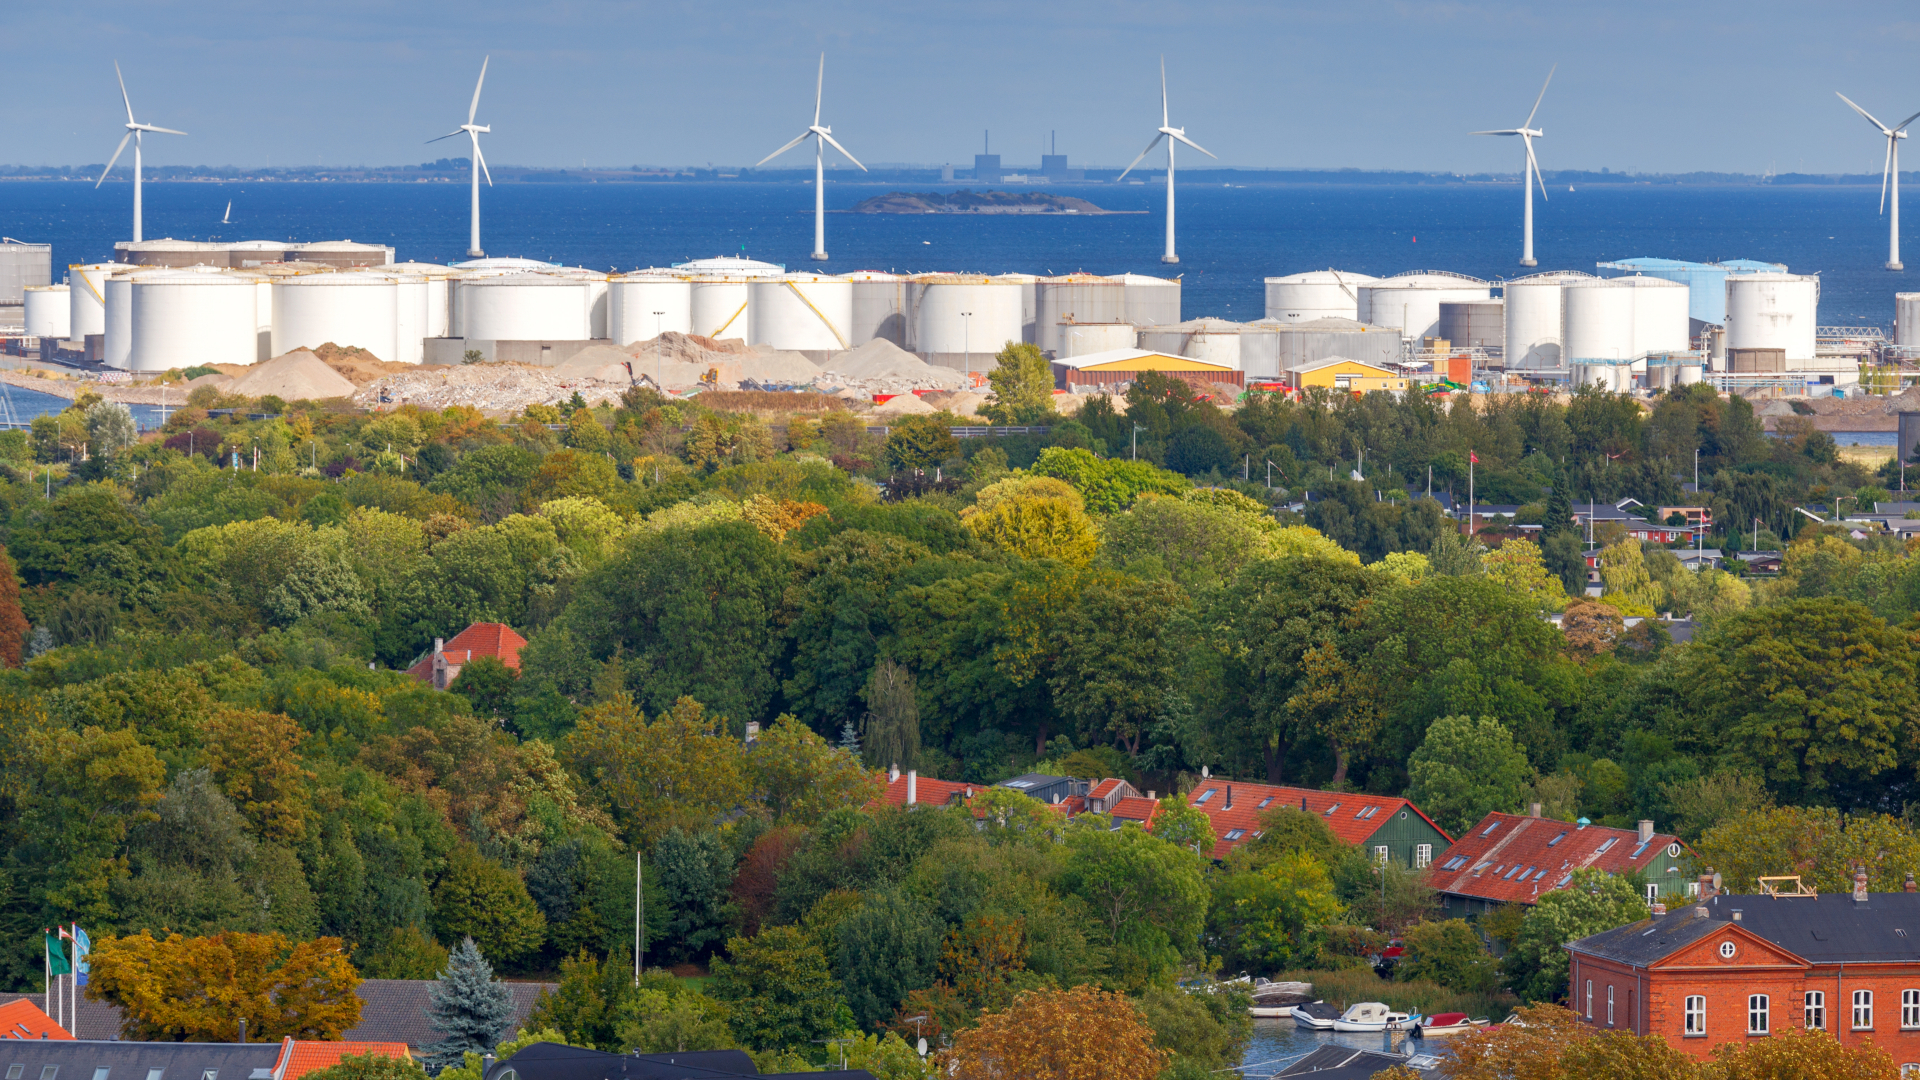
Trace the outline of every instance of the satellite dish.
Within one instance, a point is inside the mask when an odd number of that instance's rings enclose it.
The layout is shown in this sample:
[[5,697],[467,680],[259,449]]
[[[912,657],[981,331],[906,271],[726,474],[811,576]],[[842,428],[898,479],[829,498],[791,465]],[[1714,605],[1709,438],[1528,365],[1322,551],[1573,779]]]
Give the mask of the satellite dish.
[[917,1051],[920,1057],[925,1057],[928,1051],[927,1041],[923,1037],[918,1039],[917,1046]]

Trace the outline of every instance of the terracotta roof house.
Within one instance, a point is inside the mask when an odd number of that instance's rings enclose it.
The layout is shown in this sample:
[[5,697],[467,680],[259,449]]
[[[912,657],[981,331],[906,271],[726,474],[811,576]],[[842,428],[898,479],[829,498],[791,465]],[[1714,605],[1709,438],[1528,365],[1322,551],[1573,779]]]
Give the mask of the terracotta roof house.
[[1865,873],[1856,873],[1853,892],[1819,896],[1796,877],[1762,878],[1758,895],[1715,894],[1710,878],[1701,884],[1700,894],[1646,919],[1570,943],[1569,1005],[1593,1026],[1661,1036],[1676,1050],[1704,1060],[1717,1044],[1746,1043],[1800,1028],[1824,1030],[1847,1046],[1870,1042],[1891,1054],[1902,1075],[1920,1066],[1920,912],[1920,892],[1868,893]]
[[46,1039],[71,1040],[74,1036],[59,1025],[30,999],[21,997],[0,1005],[0,1038],[15,1039]]
[[903,773],[896,768],[881,776],[886,785],[881,794],[870,806],[879,805],[903,806],[925,804],[939,806],[962,804],[971,799],[975,791],[986,786],[969,782],[946,781],[920,776],[914,769]]
[[[1154,792],[1143,796],[1124,780],[1109,778],[1096,783],[1032,773],[994,786],[1020,791],[1068,818],[1089,812],[1111,815],[1116,827],[1131,821],[1149,829],[1161,806]],[[884,791],[868,806],[947,805],[970,805],[976,794],[990,785],[940,780],[894,769],[880,776]],[[976,809],[972,811],[977,818],[983,813]]]
[[[71,1024],[69,1037],[81,1040],[109,1041],[120,1037],[124,1016],[117,1007],[109,1003],[89,1000],[81,994],[75,1010],[76,1015]],[[45,994],[0,994],[0,1009],[8,1008],[19,1002],[28,1002],[45,1016]],[[61,1038],[57,1034],[49,1038]],[[50,1017],[46,1022],[53,1023]]]
[[1455,841],[1415,805],[1404,798],[1267,785],[1204,777],[1187,796],[1187,804],[1208,814],[1218,839],[1210,857],[1221,860],[1236,847],[1259,838],[1261,813],[1286,806],[1319,815],[1338,839],[1364,848],[1377,860],[1389,859],[1419,869],[1444,856]]
[[1446,858],[1434,865],[1429,881],[1441,894],[1446,917],[1469,917],[1508,903],[1533,904],[1540,894],[1566,886],[1574,869],[1590,867],[1613,873],[1640,873],[1646,877],[1649,903],[1684,896],[1693,882],[1693,854],[1676,836],[1655,833],[1652,821],[1641,821],[1636,829],[1621,829],[1533,816],[1494,812],[1485,817],[1455,843]]
[[528,642],[504,623],[482,622],[472,624],[448,642],[436,638],[433,650],[406,670],[408,674],[439,689],[447,689],[456,678],[462,666],[474,659],[492,656],[516,672],[520,669],[519,652]]
[[406,1043],[298,1040],[290,1038],[283,1039],[280,1056],[273,1068],[272,1080],[298,1080],[309,1073],[332,1067],[349,1055],[361,1056],[372,1055],[393,1059],[410,1060],[411,1054]]

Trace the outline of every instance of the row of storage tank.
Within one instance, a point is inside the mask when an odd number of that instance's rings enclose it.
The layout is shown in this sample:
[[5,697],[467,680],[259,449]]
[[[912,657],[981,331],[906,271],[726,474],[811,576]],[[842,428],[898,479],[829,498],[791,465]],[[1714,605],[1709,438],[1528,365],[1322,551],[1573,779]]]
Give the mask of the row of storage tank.
[[[1573,270],[1542,273],[1500,283],[1502,298],[1493,298],[1495,284],[1449,273],[1417,272],[1384,278],[1327,270],[1266,279],[1267,320],[1290,324],[1337,316],[1397,330],[1409,341],[1440,337],[1456,347],[1498,347],[1509,370],[1566,369],[1580,365],[1608,365],[1689,350],[1701,329],[1690,316],[1690,291],[1687,283],[1654,276],[1600,278]],[[1779,272],[1730,273],[1714,285],[1725,290],[1725,350],[1779,350],[1790,367],[1814,362],[1819,285],[1817,277]]]
[[463,339],[470,342],[610,340],[622,346],[676,331],[825,356],[882,338],[937,363],[959,367],[992,355],[1011,340],[1057,349],[1061,328],[1086,323],[1127,325],[1130,345],[1133,327],[1180,321],[1180,282],[1146,277],[854,273],[842,276],[786,272],[778,265],[722,257],[619,275],[518,260],[483,260],[451,267],[413,263],[337,268],[284,265],[160,267],[107,263],[70,266],[67,285],[28,288],[25,313],[29,335],[69,341],[101,334],[104,363],[134,371],[155,371],[204,363],[243,364],[326,342],[365,349],[384,360],[422,363],[428,339]]

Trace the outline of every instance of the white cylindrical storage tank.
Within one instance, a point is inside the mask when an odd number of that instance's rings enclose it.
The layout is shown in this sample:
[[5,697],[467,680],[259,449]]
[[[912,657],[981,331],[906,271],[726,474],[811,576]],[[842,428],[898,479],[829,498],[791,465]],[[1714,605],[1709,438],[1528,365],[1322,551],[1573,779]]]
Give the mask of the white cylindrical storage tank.
[[916,276],[915,303],[917,318],[916,353],[933,363],[964,370],[992,370],[994,356],[1010,343],[1021,343],[1021,286],[982,276],[950,274]]
[[254,290],[255,361],[269,359],[271,354],[272,302],[272,276],[261,272],[257,268],[241,269],[229,269],[222,271],[224,276],[244,282]]
[[222,274],[175,272],[135,274],[126,280],[130,303],[131,347],[125,366],[130,371],[152,372],[210,364],[250,365],[257,353],[255,285],[244,278]]
[[271,351],[275,357],[300,348],[314,348],[327,343],[365,349],[384,362],[398,359],[398,288],[395,279],[382,275],[354,273],[323,273],[279,279],[273,285],[273,326]]
[[1130,323],[1126,285],[1119,280],[1091,274],[1074,274],[1040,279],[1036,283],[1036,335],[1042,350],[1060,356],[1067,356],[1063,324],[1107,324]]
[[794,273],[750,282],[747,343],[785,350],[828,354],[850,349],[848,335],[852,320],[852,283],[833,275]]
[[1902,346],[1920,346],[1920,293],[1897,293],[1894,332],[1894,344]]
[[1635,347],[1636,316],[1635,312],[1636,290],[1624,279],[1595,279],[1568,283],[1563,290],[1562,352],[1565,362],[1631,360],[1640,354]]
[[693,334],[715,339],[734,338],[746,340],[749,328],[749,284],[752,279],[726,276],[696,276],[690,280],[689,307]]
[[23,314],[26,334],[44,339],[66,340],[70,335],[72,304],[69,285],[25,286]]
[[1361,287],[1358,318],[1363,322],[1399,329],[1404,337],[1416,341],[1438,335],[1439,303],[1483,301],[1491,298],[1491,285],[1477,279],[1451,273],[1422,271],[1381,279]]
[[576,341],[589,339],[591,283],[578,278],[558,277],[541,273],[513,273],[461,282],[465,338],[483,341],[516,340]]
[[431,284],[427,278],[414,275],[395,275],[395,340],[393,360],[400,363],[421,364],[425,357],[424,341],[429,318],[429,301]]
[[1055,358],[1062,359],[1119,349],[1139,347],[1139,329],[1130,323],[1091,323],[1067,322],[1056,328],[1060,346]]
[[1113,280],[1123,285],[1127,309],[1126,320],[1142,327],[1176,324],[1182,321],[1181,286],[1179,279],[1169,279],[1129,273],[1114,276]]
[[559,267],[555,269],[541,272],[549,275],[588,283],[589,326],[589,338],[605,339],[610,337],[610,302],[609,291],[611,275],[582,268]]
[[1563,289],[1573,282],[1592,279],[1592,275],[1574,271],[1555,271],[1531,275],[1505,282],[1503,288],[1505,302],[1503,356],[1508,370],[1558,369],[1564,366],[1562,353]]
[[1371,276],[1328,269],[1265,279],[1265,319],[1285,322],[1301,322],[1330,317],[1358,320],[1359,291],[1362,286],[1379,280]]
[[622,346],[652,339],[665,332],[692,333],[691,310],[691,285],[685,278],[641,273],[615,277],[609,284],[609,335],[615,344]]
[[1015,285],[1020,289],[1022,309],[1022,335],[1019,340],[1024,343],[1033,344],[1038,341],[1037,310],[1037,288],[1038,276],[1030,274],[1008,273],[993,276],[993,280]]
[[1238,370],[1242,370],[1242,325],[1224,320],[1204,318],[1181,323],[1142,328],[1138,334],[1139,348],[1155,352],[1181,356]]
[[69,265],[70,307],[69,331],[73,339],[78,340],[88,335],[105,333],[105,284],[108,276],[117,271],[129,269],[125,264],[98,263]]
[[1805,366],[1814,359],[1819,280],[1813,276],[1766,272],[1727,277],[1727,349],[1784,349],[1788,369]]
[[467,273],[444,265],[416,262],[406,262],[368,268],[368,272],[420,277],[426,284],[426,317],[424,337],[442,337],[453,336],[451,319],[453,281]]
[[1690,320],[1690,291],[1684,283],[1661,278],[1637,276],[1613,280],[1631,283],[1634,293],[1635,322],[1634,347],[1637,356],[1687,352],[1691,347]]
[[[132,283],[141,276],[164,273],[194,273],[194,269],[157,266],[123,267],[106,278],[104,285],[103,363],[111,368],[128,369],[135,346],[133,318]],[[203,268],[211,272],[219,272],[212,268]]]
[[911,279],[902,275],[876,271],[856,271],[843,276],[850,282],[852,311],[849,344],[854,348],[876,339],[884,339],[904,349],[909,348]]

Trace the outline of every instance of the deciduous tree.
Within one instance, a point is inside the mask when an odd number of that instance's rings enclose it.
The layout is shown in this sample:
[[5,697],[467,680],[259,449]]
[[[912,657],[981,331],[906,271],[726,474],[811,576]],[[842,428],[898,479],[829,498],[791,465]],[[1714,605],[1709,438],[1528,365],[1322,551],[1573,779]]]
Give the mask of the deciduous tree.
[[123,1034],[128,1038],[163,1041],[238,1041],[239,1021],[246,1020],[249,1038],[337,1040],[360,1021],[361,1001],[353,991],[360,981],[337,938],[320,938],[295,944],[280,934],[223,933],[209,937],[184,938],[175,933],[160,941],[145,932],[129,937],[105,938],[95,942],[86,996],[115,1005],[124,1013]]
[[1452,716],[1435,721],[1408,763],[1408,797],[1451,834],[1460,835],[1491,811],[1516,808],[1531,776],[1531,767],[1505,727],[1491,717]]
[[959,1033],[951,1050],[942,1056],[958,1080],[1083,1080],[1089,1076],[1109,1080],[1154,1080],[1172,1055],[1154,1046],[1154,1033],[1135,1004],[1125,996],[1091,986],[1080,986],[1067,990],[1037,990],[1023,994],[1005,1011],[983,1014],[977,1027]]

